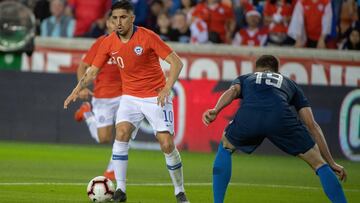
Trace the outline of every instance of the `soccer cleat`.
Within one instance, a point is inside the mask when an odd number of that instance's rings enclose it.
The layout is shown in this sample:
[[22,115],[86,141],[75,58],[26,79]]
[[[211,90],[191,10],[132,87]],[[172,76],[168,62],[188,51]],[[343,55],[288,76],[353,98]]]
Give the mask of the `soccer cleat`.
[[176,195],[177,203],[190,203],[187,199],[185,193],[184,192],[180,192]]
[[103,175],[104,176],[109,179],[111,180],[115,180],[115,175],[113,170],[111,171],[105,171]]
[[76,121],[80,122],[84,120],[84,113],[86,112],[90,112],[91,110],[91,106],[89,102],[83,102],[83,103],[80,107],[75,113],[74,117]]
[[115,203],[122,202],[126,202],[127,198],[126,193],[124,193],[121,189],[117,189],[114,194],[113,197],[113,199]]

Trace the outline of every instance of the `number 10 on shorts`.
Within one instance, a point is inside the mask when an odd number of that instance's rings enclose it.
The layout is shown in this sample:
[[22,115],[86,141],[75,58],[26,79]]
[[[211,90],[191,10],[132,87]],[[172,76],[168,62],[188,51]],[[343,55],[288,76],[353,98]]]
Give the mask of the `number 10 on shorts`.
[[170,111],[163,110],[164,116],[164,121],[167,122],[173,123],[173,113],[170,109]]

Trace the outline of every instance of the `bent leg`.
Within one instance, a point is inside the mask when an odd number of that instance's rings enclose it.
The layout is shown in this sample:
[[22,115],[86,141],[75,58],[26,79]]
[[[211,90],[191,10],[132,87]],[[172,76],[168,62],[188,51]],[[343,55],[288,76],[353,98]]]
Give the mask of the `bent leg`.
[[[106,143],[110,143],[113,139],[113,125],[109,126],[102,127],[97,129],[98,137],[99,140],[98,140],[100,144]],[[104,174],[105,177],[107,177],[112,180],[114,179],[114,169],[112,161],[112,154],[111,156],[108,165]]]
[[231,173],[232,165],[231,155],[235,148],[231,143],[230,144],[224,135],[223,135],[222,139],[219,145],[217,153],[214,161],[213,168],[213,191],[214,203],[223,203],[225,196],[226,191],[231,177]]
[[116,189],[120,189],[124,192],[126,192],[126,175],[128,163],[128,156],[129,144],[128,144],[131,134],[134,129],[134,127],[131,123],[127,122],[121,122],[116,125],[116,137],[113,146],[112,160],[114,167],[115,177],[117,184],[117,185]]
[[84,113],[85,121],[88,127],[91,137],[98,143],[100,143],[99,140],[97,128],[97,123],[94,113],[90,111],[91,112],[86,112]]
[[113,137],[113,125],[108,126],[102,127],[101,127],[97,129],[98,139],[100,144],[106,143],[110,143],[112,141]]
[[328,198],[334,203],[346,203],[347,201],[343,191],[342,187],[335,174],[328,164],[326,163],[322,157],[318,147],[316,144],[315,146],[303,154],[299,154],[298,156],[309,164],[314,170],[319,177],[324,191]]
[[169,132],[157,132],[157,136],[156,137],[160,143],[161,149],[165,155],[165,159],[168,170],[174,186],[174,191],[175,195],[179,194],[181,192],[185,192],[184,186],[183,175],[183,169],[180,155],[174,144],[173,139]]

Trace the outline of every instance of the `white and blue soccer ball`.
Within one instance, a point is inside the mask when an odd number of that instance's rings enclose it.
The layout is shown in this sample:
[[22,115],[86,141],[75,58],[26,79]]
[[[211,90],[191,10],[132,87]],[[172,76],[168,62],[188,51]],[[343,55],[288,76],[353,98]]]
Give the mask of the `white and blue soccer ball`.
[[87,187],[87,192],[88,196],[92,202],[97,202],[101,203],[102,202],[106,202],[111,200],[115,191],[115,189],[114,185],[111,180],[103,176],[98,176],[90,180],[90,181]]

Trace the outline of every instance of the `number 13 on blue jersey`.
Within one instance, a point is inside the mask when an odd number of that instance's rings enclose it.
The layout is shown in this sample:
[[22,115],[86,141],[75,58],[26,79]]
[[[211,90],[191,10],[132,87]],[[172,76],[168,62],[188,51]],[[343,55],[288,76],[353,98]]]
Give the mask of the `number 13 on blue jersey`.
[[269,73],[263,72],[255,72],[256,76],[256,80],[255,83],[257,84],[261,84],[263,80],[264,79],[265,79],[265,83],[266,85],[270,85],[279,88],[281,88],[282,83],[283,79],[283,76],[279,74],[275,73],[267,72]]

